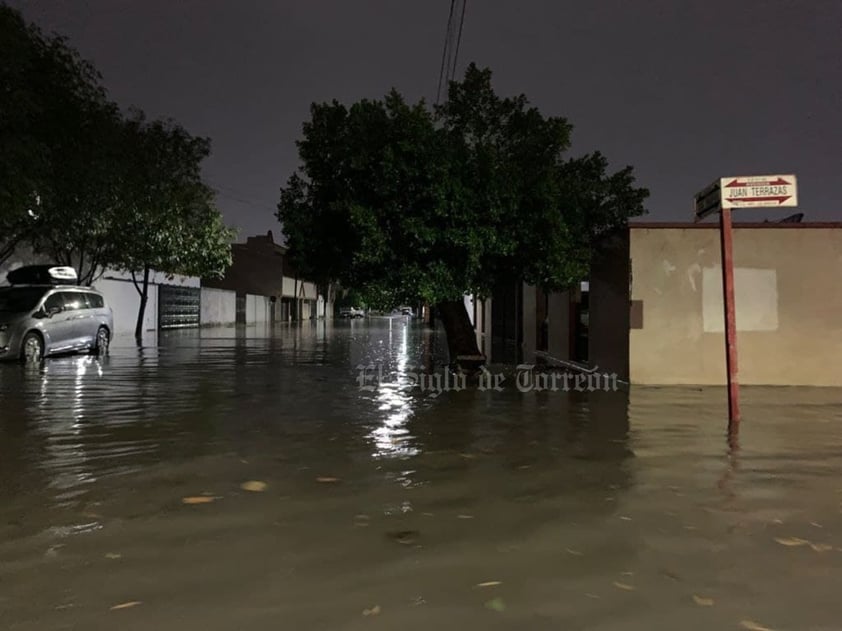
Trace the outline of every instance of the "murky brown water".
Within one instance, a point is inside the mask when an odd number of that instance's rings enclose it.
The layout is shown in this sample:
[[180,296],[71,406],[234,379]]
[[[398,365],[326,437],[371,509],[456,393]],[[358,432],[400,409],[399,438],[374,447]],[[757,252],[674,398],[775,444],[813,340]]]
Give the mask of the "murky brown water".
[[[511,383],[500,392],[468,389],[435,397],[396,383],[360,391],[356,365],[383,362],[387,377],[427,363],[442,339],[396,320],[280,327],[270,339],[263,332],[205,331],[166,336],[157,348],[114,347],[110,357],[52,359],[41,371],[0,364],[0,628],[18,631],[82,630],[477,629],[774,629],[842,630],[842,394],[836,390],[746,389],[740,448],[730,452],[723,434],[724,390],[633,388],[630,393],[520,393]],[[251,492],[240,488],[247,481],[265,482],[265,491]],[[182,503],[190,497],[213,498],[198,504]]]

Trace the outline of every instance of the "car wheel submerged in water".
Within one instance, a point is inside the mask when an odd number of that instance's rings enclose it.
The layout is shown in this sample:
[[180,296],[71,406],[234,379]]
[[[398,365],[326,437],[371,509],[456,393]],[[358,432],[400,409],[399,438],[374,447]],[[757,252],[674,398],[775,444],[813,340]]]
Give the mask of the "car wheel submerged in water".
[[30,332],[24,338],[21,351],[21,358],[26,364],[39,363],[44,358],[44,343],[42,338],[38,333]]
[[108,329],[105,327],[100,327],[97,332],[93,347],[92,348],[92,353],[99,356],[103,356],[107,354],[110,342],[110,335]]

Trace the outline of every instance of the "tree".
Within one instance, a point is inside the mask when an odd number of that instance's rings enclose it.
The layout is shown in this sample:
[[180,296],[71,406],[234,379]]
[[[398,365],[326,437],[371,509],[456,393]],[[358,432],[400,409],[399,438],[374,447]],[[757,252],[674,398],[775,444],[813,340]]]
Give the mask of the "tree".
[[131,175],[129,156],[125,143],[125,125],[116,107],[107,106],[79,113],[73,131],[68,131],[65,139],[53,148],[53,154],[59,163],[52,171],[50,183],[42,196],[30,239],[37,251],[47,254],[58,263],[76,268],[81,284],[89,285],[97,279],[105,267],[113,263],[118,256],[118,244],[125,227],[122,222],[125,209],[130,203],[129,179]]
[[23,239],[32,241],[36,249],[49,254],[58,262],[76,267],[83,283],[91,284],[108,246],[108,215],[116,207],[119,172],[115,155],[121,122],[118,108],[107,100],[96,69],[86,62],[60,37],[43,35],[37,27],[26,24],[18,12],[0,5],[0,167],[0,262],[10,255],[15,245]]
[[630,167],[608,176],[606,161],[599,153],[576,159],[564,158],[570,143],[571,125],[561,117],[545,117],[522,96],[501,99],[491,88],[491,72],[470,65],[462,82],[451,82],[446,103],[431,110],[422,102],[411,106],[394,90],[381,101],[364,100],[347,108],[339,103],[314,104],[298,145],[302,166],[282,190],[278,213],[292,255],[301,272],[359,289],[372,307],[422,301],[436,305],[446,331],[451,359],[480,353],[462,298],[466,294],[489,296],[496,284],[526,281],[552,291],[569,288],[587,275],[591,246],[597,235],[642,212],[647,190],[635,187]]
[[235,234],[224,225],[221,214],[213,205],[213,191],[203,183],[201,176],[201,162],[210,153],[210,143],[207,139],[194,137],[173,121],[147,121],[139,111],[126,122],[126,135],[124,143],[132,157],[126,183],[128,203],[121,216],[121,227],[112,264],[116,267],[131,272],[140,300],[135,332],[136,338],[141,339],[151,273],[155,271],[169,275],[221,277],[231,262],[230,244]]

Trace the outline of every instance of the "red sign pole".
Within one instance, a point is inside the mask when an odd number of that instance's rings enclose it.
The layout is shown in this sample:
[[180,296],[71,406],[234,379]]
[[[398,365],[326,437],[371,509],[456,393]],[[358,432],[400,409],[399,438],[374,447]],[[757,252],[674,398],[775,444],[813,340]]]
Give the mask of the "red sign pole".
[[740,420],[738,371],[735,308],[734,275],[732,243],[732,221],[730,208],[722,208],[720,212],[720,229],[724,300],[724,324],[726,349],[726,361],[728,396],[729,424],[729,433],[737,430]]

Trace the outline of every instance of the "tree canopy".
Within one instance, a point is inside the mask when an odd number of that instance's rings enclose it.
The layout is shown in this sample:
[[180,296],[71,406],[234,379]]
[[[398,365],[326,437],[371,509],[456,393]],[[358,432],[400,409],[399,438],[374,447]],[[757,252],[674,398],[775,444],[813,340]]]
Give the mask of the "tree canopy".
[[292,257],[302,272],[321,281],[334,281],[363,291],[367,304],[388,306],[418,300],[434,304],[461,301],[465,293],[488,297],[497,283],[523,281],[551,290],[567,289],[587,276],[592,244],[598,235],[643,212],[648,191],[636,186],[631,167],[610,175],[606,158],[599,153],[569,158],[571,126],[563,117],[545,116],[523,96],[501,97],[493,91],[490,71],[471,64],[460,82],[451,82],[446,102],[431,109],[423,102],[410,104],[394,89],[381,100],[363,100],[349,106],[336,102],[313,104],[298,145],[302,165],[282,189],[278,212]]
[[314,105],[298,146],[303,165],[282,190],[278,213],[291,253],[300,269],[313,277],[392,296],[396,302],[419,299],[432,303],[460,298],[468,292],[487,296],[497,281],[521,280],[550,289],[565,289],[586,276],[592,238],[642,212],[647,190],[635,187],[630,166],[609,176],[607,159],[598,153],[578,158],[564,158],[570,143],[571,125],[561,117],[545,117],[522,96],[502,99],[493,92],[490,72],[471,65],[461,83],[452,83],[447,102],[431,111],[422,103],[410,105],[394,90],[381,101],[364,100],[347,107],[337,102]]
[[207,276],[221,275],[230,262],[230,241],[233,237],[213,203],[214,193],[201,179],[201,164],[210,152],[210,140],[192,136],[174,121],[150,121],[137,109],[126,114],[108,98],[94,67],[82,59],[62,37],[44,35],[37,27],[26,24],[17,11],[0,4],[0,222],[0,263],[10,255],[17,242],[28,241],[37,251],[48,255],[58,263],[75,267],[82,283],[91,284],[105,266],[136,272],[152,269],[167,274]]

